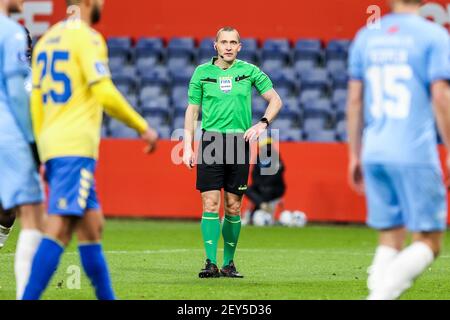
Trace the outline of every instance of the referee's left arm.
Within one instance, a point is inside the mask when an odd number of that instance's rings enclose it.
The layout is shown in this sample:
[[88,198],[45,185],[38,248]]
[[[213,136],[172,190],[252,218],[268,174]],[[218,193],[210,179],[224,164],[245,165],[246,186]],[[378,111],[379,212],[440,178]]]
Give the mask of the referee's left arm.
[[262,97],[269,103],[264,116],[258,123],[246,131],[243,138],[247,141],[251,141],[257,139],[268,127],[271,122],[275,119],[282,107],[282,101],[280,97],[276,91],[273,88],[262,94]]
[[261,96],[269,103],[264,116],[269,122],[270,123],[276,118],[281,109],[283,104],[281,99],[279,95],[274,88],[269,90]]

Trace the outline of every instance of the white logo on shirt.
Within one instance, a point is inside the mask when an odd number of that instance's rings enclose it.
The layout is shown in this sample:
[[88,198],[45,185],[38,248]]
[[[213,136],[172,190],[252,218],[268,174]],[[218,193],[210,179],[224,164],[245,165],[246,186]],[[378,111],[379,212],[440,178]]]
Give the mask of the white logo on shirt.
[[232,77],[221,77],[219,80],[220,85],[220,89],[225,93],[229,93],[232,89]]

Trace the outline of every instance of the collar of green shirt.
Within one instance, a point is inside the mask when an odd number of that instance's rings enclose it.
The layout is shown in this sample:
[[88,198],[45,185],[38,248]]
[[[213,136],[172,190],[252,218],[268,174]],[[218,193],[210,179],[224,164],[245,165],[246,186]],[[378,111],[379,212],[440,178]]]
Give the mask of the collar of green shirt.
[[219,57],[215,56],[211,59],[211,64],[213,65],[221,70],[225,71],[229,70],[235,65],[238,60],[239,59],[236,59],[234,60],[232,65],[228,68],[227,69],[223,69],[216,65],[215,66],[215,62],[219,59],[217,58]]

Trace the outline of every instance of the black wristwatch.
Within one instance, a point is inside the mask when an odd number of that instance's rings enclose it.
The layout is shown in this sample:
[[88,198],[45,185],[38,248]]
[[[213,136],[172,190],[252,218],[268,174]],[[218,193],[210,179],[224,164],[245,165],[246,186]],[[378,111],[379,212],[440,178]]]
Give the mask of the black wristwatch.
[[259,122],[262,122],[266,124],[267,125],[266,129],[269,128],[270,124],[269,120],[267,118],[263,117]]

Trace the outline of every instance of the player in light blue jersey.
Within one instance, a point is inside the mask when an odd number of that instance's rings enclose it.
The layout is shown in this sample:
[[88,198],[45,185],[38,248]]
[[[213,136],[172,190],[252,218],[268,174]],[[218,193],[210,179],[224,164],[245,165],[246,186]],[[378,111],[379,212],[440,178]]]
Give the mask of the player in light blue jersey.
[[[437,149],[435,119],[442,138],[448,150],[450,146],[450,90],[447,82],[450,78],[450,42],[448,33],[445,29],[418,16],[421,0],[390,0],[393,12],[381,18],[381,28],[366,27],[359,32],[352,46],[349,61],[350,76],[348,104],[348,129],[350,156],[349,174],[352,187],[357,191],[366,193],[368,209],[368,224],[379,231],[379,243],[369,272],[368,285],[370,292],[369,299],[380,300],[396,299],[412,285],[414,279],[424,272],[438,256],[447,222],[446,189],[444,185]],[[413,243],[404,249],[407,230],[413,234]]]
[[8,14],[22,11],[23,0],[0,0],[0,201],[1,205],[0,216],[0,248],[3,246],[9,234],[16,215],[20,217],[22,227],[16,249],[15,266],[17,298],[21,297],[28,279],[34,254],[42,238],[40,230],[43,216],[43,193],[37,169],[30,146],[34,143],[29,104],[29,95],[25,88],[25,83],[30,71],[27,55],[27,41],[26,34],[22,26],[8,18]]

